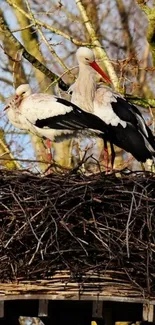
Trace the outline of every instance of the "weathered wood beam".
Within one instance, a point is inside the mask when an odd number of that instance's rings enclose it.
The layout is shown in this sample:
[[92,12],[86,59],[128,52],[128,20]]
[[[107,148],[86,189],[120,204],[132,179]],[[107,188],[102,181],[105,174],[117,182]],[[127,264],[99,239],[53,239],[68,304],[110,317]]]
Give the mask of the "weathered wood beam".
[[0,303],[0,318],[3,318],[4,316],[4,300],[1,300]]
[[154,305],[152,304],[147,303],[149,304],[143,304],[143,313],[142,318],[143,316],[143,321],[153,322],[154,320]]
[[48,315],[48,300],[44,299],[40,299],[42,300],[39,300],[38,311],[38,316],[43,317],[49,316]]

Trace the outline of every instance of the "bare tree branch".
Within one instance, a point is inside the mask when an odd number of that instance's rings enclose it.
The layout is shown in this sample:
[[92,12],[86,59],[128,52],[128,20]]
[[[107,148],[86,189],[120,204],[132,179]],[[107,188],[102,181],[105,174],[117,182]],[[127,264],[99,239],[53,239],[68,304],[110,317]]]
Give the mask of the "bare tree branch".
[[[7,38],[10,39],[11,42],[13,42],[17,49],[17,51],[19,50],[23,50],[23,57],[29,61],[34,67],[38,69],[47,77],[54,83],[58,82],[61,78],[59,77],[48,69],[48,68],[27,51],[24,47],[11,32],[9,28],[5,22],[2,16],[0,16],[0,31],[4,32]],[[64,83],[63,80],[61,80],[62,84]]]
[[[90,44],[86,42],[83,42],[72,37],[59,30],[55,28],[51,27],[52,26],[48,24],[41,21],[37,19],[35,19],[35,20],[37,24],[38,25],[45,28],[46,29],[50,30],[53,33],[61,36],[70,41],[74,44],[78,46],[89,46]],[[17,9],[25,16],[30,19],[31,19],[30,15],[23,10],[14,3],[14,1],[10,0],[6,0],[8,3],[10,5],[16,9]]]
[[89,19],[85,9],[81,1],[82,0],[75,0],[78,8],[79,10],[86,27],[87,30],[91,38],[92,44],[92,45],[96,46],[96,51],[101,58],[102,59],[104,60],[104,63],[107,70],[115,88],[119,87],[118,86],[118,79],[114,69],[110,61],[102,47],[97,37],[94,29]]
[[[21,169],[21,166],[18,161],[15,160],[13,155],[10,151],[6,143],[4,136],[4,132],[1,128],[0,131],[0,161],[1,165],[2,165],[8,169]],[[5,157],[5,161],[4,159]]]

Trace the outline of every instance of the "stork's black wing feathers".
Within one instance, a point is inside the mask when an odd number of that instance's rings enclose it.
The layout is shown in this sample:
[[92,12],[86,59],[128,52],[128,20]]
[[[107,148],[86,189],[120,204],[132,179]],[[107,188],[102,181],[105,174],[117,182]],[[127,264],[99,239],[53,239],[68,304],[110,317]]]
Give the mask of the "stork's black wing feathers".
[[[143,126],[140,130],[141,125],[140,125],[138,120],[137,115],[143,119],[140,112],[133,109],[132,104],[130,107],[130,104],[121,98],[117,96],[117,103],[113,102],[111,104],[115,112],[120,119],[126,121],[128,125],[124,128],[120,123],[116,126],[108,125],[102,120],[97,116],[82,110],[74,104],[64,99],[60,98],[56,98],[57,102],[65,106],[71,107],[73,109],[68,113],[60,114],[56,116],[49,117],[44,119],[38,119],[35,124],[37,127],[42,128],[47,127],[50,129],[54,129],[65,130],[67,129],[75,131],[78,130],[91,129],[103,132],[100,135],[100,136],[121,148],[131,153],[138,161],[145,162],[147,158],[151,158],[155,155],[147,148],[143,134],[144,133]],[[151,144],[154,149],[155,141],[153,135],[150,129],[146,126],[148,133],[147,141]]]
[[120,119],[129,123],[136,128],[137,132],[140,132],[144,137],[150,144],[155,151],[155,139],[152,133],[152,132],[145,122],[145,121],[141,113],[136,106],[130,103],[124,99],[120,97],[116,97],[117,101],[118,102],[112,102],[111,104],[115,113]]
[[117,102],[112,102],[111,104],[114,111],[117,116],[122,120],[130,123],[135,126],[137,126],[138,122],[135,114],[136,114],[142,117],[142,116],[138,109],[133,105],[132,105],[126,101],[126,100],[120,97],[116,97]]
[[147,139],[150,144],[155,151],[155,137],[149,127],[146,125],[146,129],[148,133],[148,135]]
[[130,152],[138,161],[145,162],[147,158],[148,159],[152,159],[153,152],[152,155],[149,150],[147,148],[143,137],[140,132],[138,132],[136,128],[132,125],[128,124],[126,128],[124,128],[119,123],[119,125],[115,127],[111,127],[110,134],[112,143],[128,152]]
[[50,117],[43,119],[37,119],[35,123],[35,126],[42,128],[47,127],[51,129],[56,129],[63,130],[67,129],[71,130],[90,129],[97,130],[102,132],[108,134],[108,129],[109,129],[105,122],[103,121],[98,117],[90,113],[84,111],[74,104],[62,98],[57,98],[57,101],[65,106],[73,108],[72,109],[72,111],[68,113],[67,111],[66,113],[59,115]]
[[84,129],[86,128],[86,124],[81,121],[79,121],[72,111],[72,112],[57,116],[49,117],[45,119],[38,119],[35,124],[36,127],[42,128],[47,127],[51,129],[56,129],[63,130],[67,129],[71,130]]
[[154,150],[155,150],[155,138],[151,130],[147,125],[141,113],[136,106],[130,103],[128,104],[130,104],[130,108],[132,112],[137,114],[137,118],[138,116],[142,118],[145,124],[146,132],[147,130],[148,136],[146,137],[146,136],[145,132],[143,133],[143,130],[141,130],[144,136],[146,138],[147,138],[148,142],[149,142]]

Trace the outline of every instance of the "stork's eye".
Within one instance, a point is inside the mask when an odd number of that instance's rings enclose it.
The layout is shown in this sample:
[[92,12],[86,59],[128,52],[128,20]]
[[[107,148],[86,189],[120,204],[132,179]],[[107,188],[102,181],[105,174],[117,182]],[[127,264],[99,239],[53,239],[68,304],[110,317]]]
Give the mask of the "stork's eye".
[[85,58],[85,60],[89,61],[89,58]]

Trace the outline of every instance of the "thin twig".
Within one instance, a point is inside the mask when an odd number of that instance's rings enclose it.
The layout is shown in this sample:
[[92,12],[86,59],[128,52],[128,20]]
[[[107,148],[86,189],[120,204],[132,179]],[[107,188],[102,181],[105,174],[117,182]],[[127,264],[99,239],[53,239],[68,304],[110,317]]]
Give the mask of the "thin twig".
[[130,207],[127,221],[126,228],[126,241],[127,253],[127,257],[130,258],[129,243],[129,230],[130,222],[132,214],[133,205],[135,198],[134,199],[135,186],[134,186],[132,194],[132,197]]

